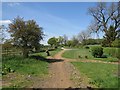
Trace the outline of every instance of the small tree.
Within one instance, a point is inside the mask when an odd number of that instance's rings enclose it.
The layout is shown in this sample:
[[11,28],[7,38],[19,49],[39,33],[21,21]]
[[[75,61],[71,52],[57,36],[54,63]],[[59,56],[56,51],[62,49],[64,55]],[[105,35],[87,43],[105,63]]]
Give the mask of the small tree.
[[37,26],[37,23],[33,20],[24,21],[23,18],[18,17],[14,19],[10,25],[9,23],[9,32],[10,32],[13,39],[13,41],[14,45],[19,47],[23,52],[23,56],[26,57],[28,57],[29,51],[33,49],[34,47],[36,50],[40,41],[41,40],[42,40],[44,35],[41,26],[40,28],[38,24]]
[[68,40],[67,42],[67,46],[71,47],[73,42],[72,40]]
[[95,58],[100,57],[102,57],[103,53],[103,48],[99,46],[94,46],[96,47],[92,47],[91,50],[92,54]]
[[54,48],[57,44],[58,43],[56,38],[54,37],[53,37],[48,40],[48,44],[49,44],[53,47],[54,45]]

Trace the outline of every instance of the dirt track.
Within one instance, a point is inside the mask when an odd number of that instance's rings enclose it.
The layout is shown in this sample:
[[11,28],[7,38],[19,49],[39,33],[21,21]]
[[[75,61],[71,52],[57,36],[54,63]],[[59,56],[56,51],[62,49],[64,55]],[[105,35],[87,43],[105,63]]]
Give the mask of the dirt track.
[[61,55],[64,51],[64,50],[60,52],[53,57],[49,57],[50,59],[54,59],[57,61],[55,62],[50,64],[49,68],[49,72],[50,74],[49,78],[45,79],[41,84],[43,85],[41,87],[41,85],[38,87],[45,88],[67,88],[75,86],[74,85],[74,84],[70,79],[70,74],[69,69],[70,71],[69,67],[68,67],[66,62],[64,61],[66,60],[59,60],[61,59]]
[[78,71],[77,70],[70,62],[74,61],[75,62],[85,62],[104,63],[115,64],[119,64],[116,62],[106,62],[94,60],[81,60],[71,59],[67,59],[60,56],[68,49],[65,49],[63,50],[58,53],[53,57],[48,57],[48,60],[53,60],[53,62],[49,61],[52,63],[50,63],[48,69],[49,67],[49,74],[48,76],[43,78],[35,77],[30,77],[29,80],[33,82],[33,84],[27,87],[36,88],[83,88],[92,87],[96,88],[96,86],[92,86],[87,82],[89,82],[89,78],[88,77],[84,75],[84,76]]
[[[71,63],[70,65],[71,60],[72,61],[77,61],[75,62],[79,61],[75,59],[67,59],[60,56],[66,51],[66,50],[67,49],[63,50],[55,55],[54,57],[48,57],[48,59],[53,59],[56,61],[52,63],[51,63],[49,67],[49,77],[46,78],[41,80],[37,80],[38,82],[37,84],[35,81],[35,85],[32,86],[37,88],[39,87],[42,88],[87,88],[85,87],[90,86],[90,87],[92,86],[88,84],[88,78],[86,77],[81,76],[80,74]],[[109,62],[105,62],[94,60],[83,60],[78,62],[92,62],[97,63],[95,62],[103,63],[107,63]],[[72,80],[71,81],[71,77],[77,78],[76,79],[76,81]],[[119,64],[117,63],[109,63],[112,64]],[[94,87],[93,85],[92,87]]]
[[[69,64],[71,63],[67,61],[69,60],[64,60],[61,56],[65,51],[66,50],[62,50],[62,51],[58,53],[53,57],[48,57],[49,59],[53,59],[56,61],[52,63],[50,63],[49,70],[49,77],[42,79],[36,80],[35,84],[32,86],[30,87],[41,88],[86,88],[88,85],[86,78],[87,77],[81,77],[79,73],[72,64]],[[74,75],[75,81],[70,79],[74,78],[73,77]],[[37,82],[39,83],[36,83]]]

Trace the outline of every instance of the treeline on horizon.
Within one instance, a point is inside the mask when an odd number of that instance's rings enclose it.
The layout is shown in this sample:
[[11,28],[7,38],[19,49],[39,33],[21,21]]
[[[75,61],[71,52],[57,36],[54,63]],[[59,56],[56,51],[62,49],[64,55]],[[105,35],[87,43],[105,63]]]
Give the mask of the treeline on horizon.
[[[69,41],[67,35],[59,36],[58,38],[54,37],[49,38],[48,43],[51,47],[55,47],[56,49],[59,45],[60,46],[77,47],[87,45],[93,45],[98,44],[96,45],[101,45],[104,47],[115,47],[120,48],[120,12],[119,14],[120,8],[120,3],[111,3],[110,5],[106,5],[106,3],[100,2],[101,3],[97,3],[95,7],[90,7],[88,10],[89,16],[90,14],[93,18],[93,20],[92,22],[87,29],[82,31],[77,35],[72,37]],[[3,32],[2,33],[3,37],[0,39],[5,42],[1,44],[3,48],[1,49],[5,50],[12,49],[10,48],[14,47],[22,51],[24,57],[28,57],[30,51],[31,52],[37,52],[42,48],[40,47],[45,46],[40,44],[40,41],[44,39],[45,37],[45,35],[43,31],[43,27],[39,26],[36,22],[35,20],[29,20],[25,21],[24,18],[18,17],[17,17],[13,19],[12,23],[9,24],[7,30],[6,28],[3,24],[3,26],[0,26],[0,28]],[[99,32],[103,32],[104,34],[103,39],[93,39],[91,38],[91,34],[94,33],[99,34]],[[11,36],[11,38],[6,40],[4,32],[6,29]]]

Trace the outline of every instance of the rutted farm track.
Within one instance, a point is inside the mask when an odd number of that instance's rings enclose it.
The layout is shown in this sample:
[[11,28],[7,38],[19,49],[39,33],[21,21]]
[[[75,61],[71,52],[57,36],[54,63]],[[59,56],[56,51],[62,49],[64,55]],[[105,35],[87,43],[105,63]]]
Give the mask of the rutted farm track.
[[[87,79],[84,77],[80,77],[80,76],[79,72],[75,70],[74,66],[68,62],[69,61],[64,59],[60,56],[66,51],[64,50],[62,50],[62,51],[58,53],[53,57],[47,57],[50,59],[55,59],[56,61],[50,64],[49,67],[49,77],[46,78],[39,81],[36,85],[36,83],[32,86],[38,88],[38,87],[43,88],[77,88],[75,87],[83,88],[87,88],[85,87],[89,86],[87,82]],[[77,78],[76,79],[80,81],[81,82],[73,81],[72,78],[73,76]]]

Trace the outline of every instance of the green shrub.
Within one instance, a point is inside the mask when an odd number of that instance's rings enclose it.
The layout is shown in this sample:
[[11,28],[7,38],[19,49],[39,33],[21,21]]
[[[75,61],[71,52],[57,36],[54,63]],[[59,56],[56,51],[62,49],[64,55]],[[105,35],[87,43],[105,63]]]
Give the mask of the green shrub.
[[120,49],[120,48],[106,47],[108,48],[104,48],[104,53],[110,56],[120,59],[120,53],[119,55]]
[[112,42],[112,46],[115,47],[120,47],[120,39],[116,39],[116,40]]
[[97,58],[98,57],[102,57],[103,53],[103,48],[100,46],[94,46],[96,47],[91,47],[91,52],[93,56]]
[[89,46],[86,46],[83,48],[88,49],[89,49]]

